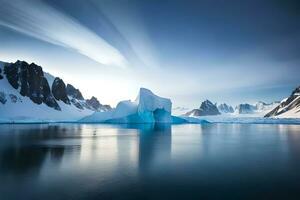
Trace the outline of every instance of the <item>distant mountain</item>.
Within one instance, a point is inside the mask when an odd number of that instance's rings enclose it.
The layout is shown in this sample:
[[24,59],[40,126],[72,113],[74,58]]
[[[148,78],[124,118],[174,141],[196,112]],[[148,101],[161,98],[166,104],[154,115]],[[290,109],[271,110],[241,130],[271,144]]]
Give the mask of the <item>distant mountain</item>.
[[255,112],[256,108],[255,106],[247,103],[243,103],[245,104],[240,104],[237,106],[236,106],[235,110],[236,110],[238,114],[253,114]]
[[90,98],[92,99],[87,99],[86,102],[89,108],[95,111],[108,111],[112,109],[110,105],[103,105],[99,102],[97,98],[93,96],[93,97]]
[[280,102],[280,104],[264,116],[267,117],[271,117],[290,118],[300,118],[300,86],[296,88],[289,97]]
[[210,101],[209,100],[205,100],[207,101],[202,102],[199,108],[200,109],[194,109],[191,111],[190,111],[183,115],[185,116],[202,116],[213,115],[217,115],[221,114],[218,109],[217,106]]
[[223,103],[217,106],[217,107],[219,111],[219,112],[224,113],[234,113],[234,110],[232,106],[225,104],[227,103]]
[[266,103],[261,101],[258,102],[254,104],[245,103],[237,105],[235,108],[225,103],[219,104],[214,104],[208,100],[202,102],[200,108],[196,109],[194,109],[184,114],[183,116],[211,116],[215,115],[226,114],[226,116],[232,115],[233,116],[239,115],[243,116],[244,115],[249,117],[249,115],[258,117],[263,116],[267,113],[273,109],[278,105],[279,105],[279,102]]
[[258,102],[254,104],[247,104],[249,103],[239,104],[235,109],[237,114],[263,114],[270,111],[271,110],[279,104],[279,102],[266,103],[261,101]]
[[109,105],[103,105],[94,97],[86,101],[80,91],[70,84],[66,85],[63,80],[43,71],[42,67],[33,63],[29,64],[24,61],[18,61],[14,63],[8,63],[0,62],[0,121],[22,121],[26,120],[33,121],[50,120],[67,121],[79,119],[96,111],[104,111],[112,109]]

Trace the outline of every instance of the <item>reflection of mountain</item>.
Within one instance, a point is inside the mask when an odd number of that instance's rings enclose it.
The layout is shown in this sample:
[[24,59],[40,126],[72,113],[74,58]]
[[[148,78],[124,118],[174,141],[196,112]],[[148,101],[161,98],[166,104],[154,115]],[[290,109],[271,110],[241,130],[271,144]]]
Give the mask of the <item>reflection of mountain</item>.
[[38,173],[42,167],[43,164],[47,158],[50,158],[53,163],[59,164],[60,163],[65,152],[65,150],[69,146],[62,145],[48,144],[47,142],[52,139],[62,138],[67,134],[65,128],[62,126],[34,125],[31,125],[30,128],[22,125],[14,125],[14,129],[9,125],[2,125],[2,130],[5,134],[1,135],[0,146],[0,173],[4,173],[5,175],[12,174],[17,175],[15,174],[25,175],[28,173]]

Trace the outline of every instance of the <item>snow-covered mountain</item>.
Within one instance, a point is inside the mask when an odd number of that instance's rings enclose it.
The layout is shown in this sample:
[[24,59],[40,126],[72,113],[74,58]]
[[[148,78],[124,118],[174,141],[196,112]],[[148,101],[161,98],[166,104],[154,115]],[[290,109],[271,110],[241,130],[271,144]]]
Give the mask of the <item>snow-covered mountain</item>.
[[194,109],[190,111],[183,115],[186,116],[190,116],[188,117],[197,116],[202,116],[213,115],[217,115],[221,114],[218,109],[217,106],[210,101],[208,100],[206,100],[202,102],[199,108],[200,109]]
[[255,106],[256,112],[263,112],[265,113],[270,111],[280,104],[280,102],[279,101],[275,101],[270,103],[267,103],[260,101],[256,103]]
[[255,105],[247,104],[249,103],[243,103],[245,104],[240,104],[236,106],[235,111],[236,109],[236,113],[241,114],[252,114],[254,113],[256,109]]
[[65,84],[63,80],[48,73],[43,72],[42,67],[33,63],[29,64],[24,61],[18,61],[14,63],[8,63],[0,62],[0,121],[5,122],[26,122],[30,121],[34,122],[41,121],[72,121],[80,119],[85,116],[89,115],[96,111],[105,111],[111,109],[110,106],[100,104],[98,100],[94,97],[88,100],[85,100],[80,91],[70,84]]
[[234,110],[232,106],[225,104],[227,103],[221,103],[223,104],[219,104],[217,107],[219,111],[219,112],[224,113],[234,113]]
[[280,104],[264,116],[266,117],[270,117],[287,118],[300,118],[300,86],[296,88],[289,97],[281,101]]
[[235,111],[236,114],[253,114],[259,116],[263,116],[270,111],[276,107],[279,103],[279,102],[266,103],[261,101],[256,102],[258,103],[252,104],[245,103],[243,104],[238,104],[240,105],[236,106]]

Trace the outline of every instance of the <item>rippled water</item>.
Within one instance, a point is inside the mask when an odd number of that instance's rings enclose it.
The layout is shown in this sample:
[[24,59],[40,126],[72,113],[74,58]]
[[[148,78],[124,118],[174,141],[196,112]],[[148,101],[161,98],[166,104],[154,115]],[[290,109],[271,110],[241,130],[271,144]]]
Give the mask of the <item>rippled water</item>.
[[129,126],[117,125],[53,124],[49,125],[0,125],[0,199],[170,199],[300,199],[300,125],[219,124],[195,125],[133,125]]

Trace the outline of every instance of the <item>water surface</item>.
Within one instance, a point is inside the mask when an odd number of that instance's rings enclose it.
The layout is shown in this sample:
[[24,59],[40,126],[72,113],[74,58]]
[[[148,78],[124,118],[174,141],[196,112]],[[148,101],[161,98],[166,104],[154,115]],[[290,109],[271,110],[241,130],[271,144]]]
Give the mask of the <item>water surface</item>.
[[170,199],[300,199],[300,125],[224,124],[188,125],[122,125],[70,124],[55,124],[45,125],[41,124],[19,125],[0,125],[0,199]]

